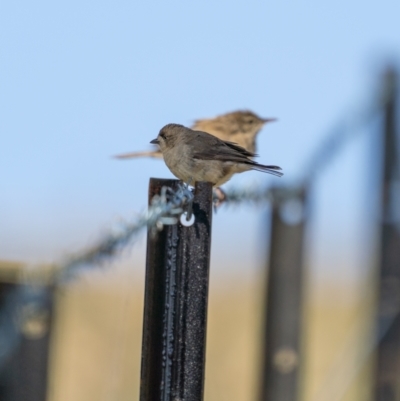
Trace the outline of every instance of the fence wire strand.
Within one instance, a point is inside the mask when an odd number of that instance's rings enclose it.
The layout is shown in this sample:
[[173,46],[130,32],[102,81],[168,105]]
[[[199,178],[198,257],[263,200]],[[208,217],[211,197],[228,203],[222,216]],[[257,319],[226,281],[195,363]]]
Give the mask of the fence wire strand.
[[162,229],[164,225],[176,224],[188,205],[193,201],[194,195],[188,186],[181,184],[175,192],[169,188],[163,187],[160,195],[154,196],[148,209],[133,221],[120,221],[94,246],[86,250],[71,257],[64,263],[59,266],[57,278],[62,279],[74,273],[78,270],[88,266],[99,265],[103,262],[108,261],[129,244],[131,244],[144,228],[148,228],[153,235]]
[[[146,228],[154,235],[166,225],[176,224],[182,215],[193,200],[193,192],[185,185],[180,185],[176,192],[168,188],[163,188],[161,194],[153,198],[147,210],[132,220],[119,221],[92,247],[69,257],[63,262],[52,266],[50,274],[52,283],[59,286],[67,279],[81,271],[110,260],[125,248],[133,243],[140,233]],[[315,181],[325,168],[331,164],[345,146],[363,130],[382,110],[390,91],[390,87],[382,95],[379,101],[357,112],[352,112],[345,118],[335,125],[321,145],[310,157],[297,184],[290,187],[264,187],[260,186],[246,187],[231,187],[225,190],[226,198],[222,207],[241,205],[245,203],[260,205],[294,197]],[[25,290],[18,291],[6,299],[0,314],[0,368],[5,364],[18,344],[21,335],[19,327],[15,324],[23,308],[30,302],[37,283],[42,284],[37,278],[42,270],[49,277],[48,267],[44,268],[38,265],[35,269],[30,268],[23,272],[21,281]],[[358,364],[358,370],[362,362],[379,343],[379,339],[366,350]],[[340,394],[331,399],[339,400],[344,393],[339,390]],[[329,387],[331,381],[327,380],[325,387]],[[348,387],[348,382],[345,382],[342,389]]]
[[[67,260],[54,266],[55,278],[59,280],[89,266],[99,265],[103,262],[116,256],[122,249],[131,244],[146,226],[154,234],[165,225],[176,224],[193,199],[193,192],[185,185],[180,185],[176,192],[168,188],[163,188],[161,195],[153,198],[148,209],[132,221],[118,221],[94,246],[70,256]],[[353,112],[334,127],[320,146],[309,159],[304,175],[299,179],[297,184],[285,187],[281,186],[265,187],[261,186],[245,187],[231,187],[224,191],[225,195],[223,207],[241,205],[245,203],[260,205],[295,197],[304,190],[305,186],[309,185],[339,153],[344,146],[357,134],[362,127],[368,124],[371,120],[382,108],[383,101],[365,108],[357,113]]]

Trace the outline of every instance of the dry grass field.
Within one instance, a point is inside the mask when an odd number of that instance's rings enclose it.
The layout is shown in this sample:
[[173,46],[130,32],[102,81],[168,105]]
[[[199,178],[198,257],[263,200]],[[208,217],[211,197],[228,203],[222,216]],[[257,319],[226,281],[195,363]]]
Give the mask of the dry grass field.
[[[139,387],[144,277],[126,270],[107,270],[91,274],[86,273],[78,280],[60,290],[57,295],[56,317],[52,343],[49,396],[51,401],[131,401],[139,399]],[[307,401],[352,400],[368,400],[370,389],[369,358],[363,359],[359,358],[370,336],[368,326],[371,303],[361,305],[350,289],[342,285],[330,283],[319,287],[314,291],[307,291],[303,345],[303,352],[306,357],[301,389],[302,399]],[[260,349],[259,344],[262,317],[263,277],[243,278],[226,277],[223,281],[219,279],[211,281],[208,329],[205,401],[243,401],[256,400]]]
[[[125,277],[113,278],[98,277],[94,280],[88,277],[58,294],[57,325],[53,344],[51,401],[125,400],[138,400],[139,388],[142,314],[143,306],[143,280],[125,273]],[[305,319],[304,353],[306,357],[306,367],[303,379],[302,392],[304,400],[328,400],[344,391],[344,400],[367,400],[370,389],[367,368],[359,370],[357,358],[368,335],[362,327],[368,320],[367,312],[371,308],[362,308],[343,286],[331,286],[314,293],[308,293]],[[207,401],[245,401],[256,400],[260,329],[262,292],[262,280],[232,280],[228,283],[211,283],[209,311],[205,397]]]

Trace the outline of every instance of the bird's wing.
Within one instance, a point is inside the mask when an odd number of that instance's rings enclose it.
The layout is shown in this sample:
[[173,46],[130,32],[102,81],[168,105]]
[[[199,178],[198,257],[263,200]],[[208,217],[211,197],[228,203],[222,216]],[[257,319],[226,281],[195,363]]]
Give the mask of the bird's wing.
[[193,150],[193,157],[197,159],[212,160],[229,161],[246,163],[251,160],[248,158],[256,156],[255,154],[232,142],[223,141],[207,133],[198,131],[189,140],[191,147]]
[[[241,164],[245,164],[255,170],[266,172],[277,176],[281,176],[284,174],[278,171],[282,169],[278,166],[272,165],[263,165],[256,162],[251,159],[252,157],[257,156],[253,153],[248,151],[235,143],[220,140],[217,138],[204,138],[202,134],[210,135],[208,133],[199,132],[194,135],[190,142],[195,141],[196,146],[193,146],[193,152],[192,156],[194,159],[209,160],[218,160],[224,162],[232,162]],[[199,137],[205,139],[208,141],[198,141]]]
[[232,149],[236,150],[242,154],[252,158],[254,157],[258,157],[258,154],[251,152],[234,142],[226,141],[223,142]]

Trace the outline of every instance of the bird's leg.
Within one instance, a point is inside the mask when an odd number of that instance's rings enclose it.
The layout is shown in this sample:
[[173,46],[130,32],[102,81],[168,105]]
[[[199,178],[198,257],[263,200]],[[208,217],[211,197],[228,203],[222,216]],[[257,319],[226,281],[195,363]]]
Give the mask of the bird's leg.
[[219,187],[218,187],[214,189],[213,194],[213,201],[214,211],[216,212],[219,207],[225,202],[227,198],[225,192]]

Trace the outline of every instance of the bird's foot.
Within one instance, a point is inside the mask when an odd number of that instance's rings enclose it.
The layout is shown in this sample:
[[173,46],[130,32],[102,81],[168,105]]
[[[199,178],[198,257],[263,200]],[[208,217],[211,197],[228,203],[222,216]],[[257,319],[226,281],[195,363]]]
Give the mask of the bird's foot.
[[213,194],[213,201],[214,211],[216,212],[221,205],[225,202],[227,198],[225,192],[219,187],[218,187],[214,189]]

